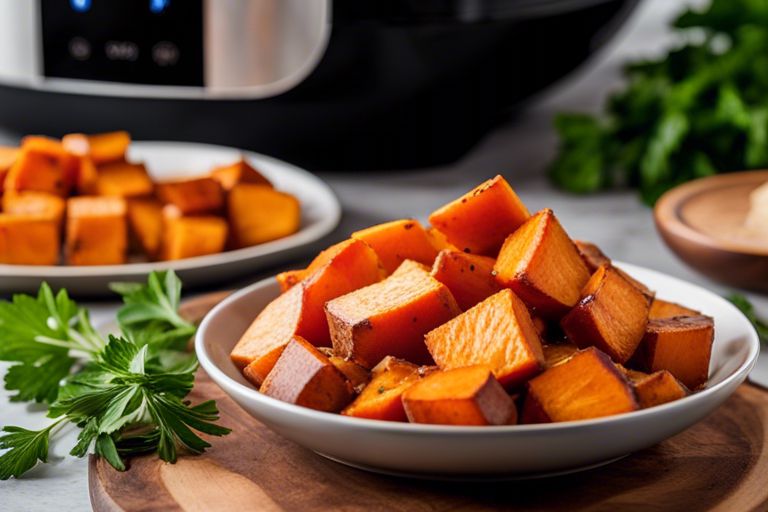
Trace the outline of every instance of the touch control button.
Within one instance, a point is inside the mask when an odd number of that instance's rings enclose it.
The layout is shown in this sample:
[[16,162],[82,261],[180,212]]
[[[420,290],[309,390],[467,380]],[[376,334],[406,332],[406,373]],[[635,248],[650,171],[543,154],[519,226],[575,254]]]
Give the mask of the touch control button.
[[129,41],[116,41],[112,40],[105,43],[105,53],[108,59],[112,60],[127,61],[136,61],[139,56],[139,49],[136,43]]
[[154,45],[152,49],[152,57],[157,66],[164,67],[175,65],[179,59],[179,49],[174,43],[167,41],[161,41]]
[[89,59],[91,55],[91,46],[89,42],[85,38],[79,37],[74,37],[69,41],[68,45],[68,49],[71,56],[74,60],[84,61]]

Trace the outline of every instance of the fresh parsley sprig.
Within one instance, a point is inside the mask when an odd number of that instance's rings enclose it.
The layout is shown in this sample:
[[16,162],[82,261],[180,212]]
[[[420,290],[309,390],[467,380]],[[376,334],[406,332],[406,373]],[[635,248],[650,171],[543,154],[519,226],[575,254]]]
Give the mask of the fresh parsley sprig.
[[0,456],[0,479],[20,476],[38,463],[47,461],[50,440],[63,425],[70,423],[80,429],[77,443],[70,451],[70,455],[82,457],[91,452],[102,457],[118,470],[125,470],[125,457],[155,451],[163,461],[176,462],[179,447],[199,454],[211,445],[195,432],[218,436],[230,433],[228,429],[215,424],[219,417],[215,402],[209,401],[193,406],[184,399],[192,389],[197,362],[193,355],[183,352],[196,327],[178,314],[182,284],[173,272],[151,273],[146,284],[119,284],[112,287],[123,296],[124,303],[117,315],[122,335],[102,339],[90,323],[87,312],[70,300],[64,290],[55,295],[45,283],[36,298],[18,294],[11,302],[0,302],[0,358],[20,362],[10,368],[5,380],[6,388],[19,391],[11,400],[49,402],[48,416],[54,420],[47,428],[36,431],[6,425],[0,438],[0,449],[8,450]]
[[768,323],[757,316],[753,305],[743,294],[732,294],[726,298],[732,303],[744,314],[754,327],[762,344],[768,347]]

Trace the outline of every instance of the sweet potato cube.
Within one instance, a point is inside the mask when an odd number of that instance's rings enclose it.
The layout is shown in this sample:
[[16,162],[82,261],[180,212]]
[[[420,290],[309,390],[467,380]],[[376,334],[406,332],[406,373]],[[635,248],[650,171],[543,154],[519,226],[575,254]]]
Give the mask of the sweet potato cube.
[[510,388],[521,384],[541,370],[545,362],[540,339],[525,304],[509,289],[504,289],[458,316],[429,332],[426,336],[426,344],[434,360],[441,369],[445,370],[474,365],[487,365],[502,385]]
[[657,319],[648,322],[645,335],[632,362],[641,368],[651,372],[667,370],[690,389],[694,390],[707,382],[712,345],[714,338],[714,323],[711,317],[700,315]]
[[361,391],[364,386],[370,381],[371,375],[369,370],[359,365],[353,361],[342,358],[334,355],[330,355],[329,359],[334,366],[342,373],[356,392]]
[[0,146],[0,194],[3,193],[5,179],[9,170],[16,160],[20,152],[20,149],[15,147]]
[[633,390],[626,376],[619,371],[607,355],[593,347],[578,352],[565,362],[548,369],[528,382],[527,387],[528,391],[523,406],[522,419],[523,423],[540,423],[579,420],[613,415],[637,410],[639,406]]
[[276,275],[276,279],[280,287],[281,292],[283,293],[304,279],[307,275],[306,269],[298,269],[296,270],[291,270],[282,272]]
[[298,200],[292,195],[275,190],[269,186],[245,183],[234,186],[229,193],[227,208],[229,221],[233,230],[233,237],[236,247],[246,247],[285,237],[299,230],[301,218],[301,209]]
[[10,192],[2,197],[2,201],[4,213],[16,215],[31,215],[54,219],[58,226],[62,226],[63,222],[65,207],[65,200],[58,196],[41,192]]
[[128,201],[127,208],[128,222],[131,234],[136,243],[147,257],[151,259],[156,259],[159,255],[162,240],[163,230],[163,208],[161,203],[155,199],[148,198],[144,199],[132,199]]
[[124,131],[116,131],[90,135],[75,133],[65,135],[62,139],[62,144],[67,151],[76,155],[88,157],[92,160],[94,164],[99,165],[124,160],[126,152],[131,141],[129,133]]
[[354,360],[363,366],[370,368],[388,354],[416,363],[430,364],[432,360],[424,342],[424,334],[459,314],[460,310],[447,287],[433,278],[425,268],[408,260],[393,274],[384,280],[335,299],[325,305],[333,346],[337,355]]
[[98,195],[130,198],[148,196],[152,194],[154,189],[154,185],[143,164],[135,164],[124,162],[116,162],[98,167],[95,186],[95,193]]
[[[158,183],[156,189],[158,198],[165,203],[175,206],[183,215],[213,213],[220,211],[224,204],[224,192],[218,181],[208,177]],[[252,203],[250,208],[259,209],[265,206],[258,203]]]
[[604,264],[594,273],[583,289],[581,301],[561,320],[561,325],[568,338],[580,348],[595,346],[607,354],[615,361],[623,364],[633,355],[644,335],[648,317],[649,305],[644,295],[609,264]]
[[493,270],[495,261],[491,258],[483,256],[448,250],[441,250],[434,262],[431,273],[436,279],[446,285],[452,293],[461,309],[466,310],[499,291],[501,287],[496,280]]
[[66,255],[68,263],[72,265],[97,265],[120,264],[125,263],[128,243],[126,215],[126,203],[122,198],[93,196],[82,196],[68,199],[67,203],[66,242]]
[[338,412],[352,400],[353,396],[352,388],[345,377],[331,362],[328,358],[309,342],[300,337],[296,336],[288,343],[260,388],[263,394],[286,402],[326,412]]
[[77,157],[76,173],[74,183],[75,191],[81,195],[98,195],[98,181],[99,175],[96,166],[89,157]]
[[211,177],[219,183],[225,191],[229,191],[236,185],[242,183],[248,183],[268,186],[272,186],[269,180],[247,162],[245,159],[241,158],[238,162],[228,165],[216,167],[211,172]]
[[76,157],[67,153],[59,141],[40,136],[30,136],[23,139],[20,152],[7,173],[3,187],[5,191],[32,191],[43,192],[63,197],[68,195],[74,184],[78,162]]
[[461,252],[456,246],[450,243],[445,235],[434,227],[428,227],[426,231],[427,236],[433,246],[437,251],[448,250],[454,251]]
[[50,216],[28,215],[22,215],[3,213],[0,217],[0,263],[7,264],[30,265],[55,265],[59,262],[60,250],[60,224]]
[[175,260],[220,253],[224,250],[229,228],[226,222],[223,218],[211,215],[197,216],[181,216],[166,213],[170,210],[163,209],[163,219],[160,249],[160,260]]
[[507,237],[526,221],[530,215],[527,209],[507,181],[502,176],[499,175],[485,182],[463,196],[433,212],[429,218],[430,223],[447,237],[448,241],[463,251],[491,256],[495,256]]
[[407,420],[402,401],[402,393],[421,378],[419,367],[407,361],[387,356],[372,369],[370,382],[364,387],[356,399],[340,413],[341,414],[354,417],[403,422]]
[[698,316],[702,314],[697,311],[675,303],[666,301],[659,299],[654,299],[650,306],[649,319],[659,319],[670,318],[678,316]]
[[547,318],[558,318],[562,316],[578,302],[583,287],[589,279],[590,275],[576,248],[550,209],[546,209],[537,213],[527,221],[505,241],[495,264],[496,277],[501,285],[512,289],[526,304],[536,309],[537,313]]
[[[611,260],[593,243],[579,240],[573,240],[582,258],[590,273],[594,273],[602,264],[611,264]],[[642,283],[638,281],[622,270],[618,268],[614,267],[616,271],[640,290],[650,303],[653,299],[655,293]]]
[[362,242],[350,239],[334,246],[333,255],[309,278],[291,288],[268,305],[256,318],[232,351],[231,358],[235,365],[241,368],[251,364],[251,374],[256,374],[254,382],[261,382],[266,376],[282,350],[294,335],[301,336],[317,346],[330,345],[329,330],[323,307],[327,301],[376,282],[381,278],[378,258],[370,247]]
[[381,224],[353,233],[352,237],[368,243],[378,255],[387,273],[392,273],[407,259],[419,262],[431,266],[437,254],[437,250],[435,249],[421,224],[417,221],[412,219],[404,219]]
[[434,372],[409,387],[402,395],[403,404],[408,420],[415,423],[458,425],[499,425],[516,423],[516,410],[513,401],[496,379],[489,367],[479,365]]
[[561,343],[548,343],[542,345],[546,368],[550,368],[558,365],[566,361],[578,351],[578,347],[574,344],[568,341]]
[[689,394],[688,389],[669,372],[665,370],[659,371],[649,375],[643,374],[629,370],[628,375],[634,387],[637,398],[641,408],[646,408],[662,404],[683,398]]

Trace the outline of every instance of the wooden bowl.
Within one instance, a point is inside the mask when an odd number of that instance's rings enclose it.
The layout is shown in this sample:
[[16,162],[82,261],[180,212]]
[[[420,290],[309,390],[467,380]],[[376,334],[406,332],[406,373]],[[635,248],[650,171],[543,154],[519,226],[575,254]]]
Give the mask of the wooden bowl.
[[732,286],[764,292],[768,292],[768,238],[761,241],[751,237],[743,224],[749,210],[749,195],[754,189],[768,181],[768,171],[750,171],[702,178],[676,187],[662,196],[655,206],[654,215],[656,226],[666,244],[686,263],[703,274],[715,280]]

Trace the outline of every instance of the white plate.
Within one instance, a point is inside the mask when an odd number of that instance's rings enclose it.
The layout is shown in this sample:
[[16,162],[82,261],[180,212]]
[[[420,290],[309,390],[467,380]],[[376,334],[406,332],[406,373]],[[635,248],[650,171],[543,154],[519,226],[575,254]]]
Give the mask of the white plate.
[[755,363],[759,350],[759,342],[755,331],[745,317],[726,300],[700,287],[654,271],[627,264],[619,265],[656,292],[660,298],[682,303],[715,318],[716,331],[707,389],[675,402],[631,413],[598,419],[551,424],[483,427],[431,426],[352,418],[313,410],[285,403],[261,394],[248,384],[228,358],[231,349],[258,312],[280,292],[273,278],[260,281],[234,294],[218,305],[205,317],[198,331],[195,346],[200,363],[213,380],[247,412],[279,434],[322,455],[352,466],[379,472],[420,477],[455,478],[522,478],[574,471],[610,462],[630,453],[653,445],[698,422],[728,398],[744,380]]
[[144,280],[151,270],[174,269],[181,277],[187,288],[205,284],[213,284],[300,256],[316,249],[312,244],[331,232],[338,224],[341,214],[340,204],[331,190],[323,181],[306,171],[282,161],[262,155],[226,147],[194,143],[152,141],[148,142],[132,142],[128,157],[131,161],[144,162],[153,178],[159,180],[204,175],[215,166],[236,162],[241,155],[268,178],[278,189],[295,195],[300,201],[302,218],[300,230],[291,236],[251,247],[210,255],[168,262],[139,262],[120,265],[92,266],[46,266],[0,265],[0,293],[35,292],[42,281],[46,281],[55,288],[66,287],[74,294],[89,295],[107,293],[107,283],[118,280]]

